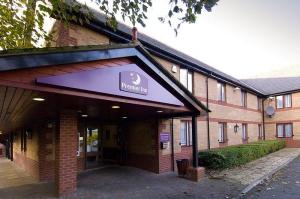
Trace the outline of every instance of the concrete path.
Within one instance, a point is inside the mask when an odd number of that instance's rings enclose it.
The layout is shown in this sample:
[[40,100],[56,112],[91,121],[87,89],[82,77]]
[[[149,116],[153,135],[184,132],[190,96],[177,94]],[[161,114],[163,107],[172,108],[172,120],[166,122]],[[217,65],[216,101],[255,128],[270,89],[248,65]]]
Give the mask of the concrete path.
[[240,183],[245,187],[241,193],[245,193],[252,189],[255,186],[260,183],[266,178],[272,175],[300,155],[300,148],[286,148],[279,151],[270,154],[257,160],[251,162],[241,167],[225,170],[219,173],[214,173],[212,177],[223,178],[233,180]]
[[9,160],[4,158],[0,158],[0,189],[4,188],[21,186],[24,185],[29,184],[36,183],[36,180],[27,174],[23,170],[16,166]]

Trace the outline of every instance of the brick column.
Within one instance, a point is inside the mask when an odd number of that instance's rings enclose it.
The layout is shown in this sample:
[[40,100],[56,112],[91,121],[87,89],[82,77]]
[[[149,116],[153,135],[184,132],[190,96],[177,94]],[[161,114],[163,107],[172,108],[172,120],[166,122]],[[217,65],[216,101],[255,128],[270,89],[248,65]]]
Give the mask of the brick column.
[[77,146],[77,115],[75,111],[66,110],[62,110],[59,115],[59,123],[56,137],[55,148],[55,183],[58,196],[64,196],[76,191],[77,187],[77,158],[76,154]]

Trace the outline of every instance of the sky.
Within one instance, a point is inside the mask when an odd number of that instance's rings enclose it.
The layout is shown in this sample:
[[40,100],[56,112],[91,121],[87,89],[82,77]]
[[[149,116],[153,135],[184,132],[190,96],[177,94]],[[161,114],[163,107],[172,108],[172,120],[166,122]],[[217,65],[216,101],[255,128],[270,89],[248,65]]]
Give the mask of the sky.
[[[196,24],[185,24],[181,27],[177,36],[171,28],[167,24],[163,24],[158,21],[158,17],[165,16],[168,10],[168,0],[153,0],[153,7],[149,10],[145,28],[138,26],[138,31],[142,32],[170,46],[237,78],[248,78],[266,76],[272,71],[280,71],[290,68],[300,67],[300,0],[220,0],[217,6],[213,8],[212,12],[205,12],[197,18]],[[125,22],[129,25],[131,23]]]

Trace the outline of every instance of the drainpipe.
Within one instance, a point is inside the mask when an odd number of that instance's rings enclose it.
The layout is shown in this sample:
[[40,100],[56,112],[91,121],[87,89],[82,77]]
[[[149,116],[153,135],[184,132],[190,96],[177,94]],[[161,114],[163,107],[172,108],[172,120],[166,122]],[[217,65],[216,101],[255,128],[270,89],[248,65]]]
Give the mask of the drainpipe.
[[174,130],[174,118],[172,118],[171,121],[171,150],[172,166],[172,170],[175,171],[175,162],[174,147],[174,132],[173,134]]
[[262,114],[263,128],[263,140],[265,140],[265,113],[264,106],[264,102],[266,99],[265,97],[262,101]]
[[[207,112],[207,145],[209,151],[210,149],[210,125],[209,112]],[[206,105],[209,110],[209,100],[208,85],[208,76],[206,76]]]

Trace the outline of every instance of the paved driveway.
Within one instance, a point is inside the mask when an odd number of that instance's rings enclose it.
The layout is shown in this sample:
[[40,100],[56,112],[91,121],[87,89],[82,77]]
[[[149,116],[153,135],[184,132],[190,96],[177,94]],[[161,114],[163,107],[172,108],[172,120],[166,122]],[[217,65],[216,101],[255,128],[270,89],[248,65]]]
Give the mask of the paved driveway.
[[[72,199],[79,198],[120,199],[135,199],[139,198],[146,199],[172,199],[199,198],[208,199],[231,198],[242,190],[241,189],[240,185],[234,182],[230,182],[219,179],[205,179],[199,183],[192,182],[178,177],[175,173],[168,173],[159,175],[138,169],[127,167],[120,167],[116,166],[87,172],[80,174],[78,178],[78,189],[76,193],[68,197]],[[54,185],[53,183],[39,183],[35,184],[25,185],[22,186],[0,189],[0,198],[18,199],[23,198],[37,199],[38,198],[55,198]]]
[[267,181],[253,189],[250,193],[247,194],[245,198],[250,199],[296,199],[300,198],[300,157],[298,157],[294,160],[288,165],[275,174],[269,181]]

